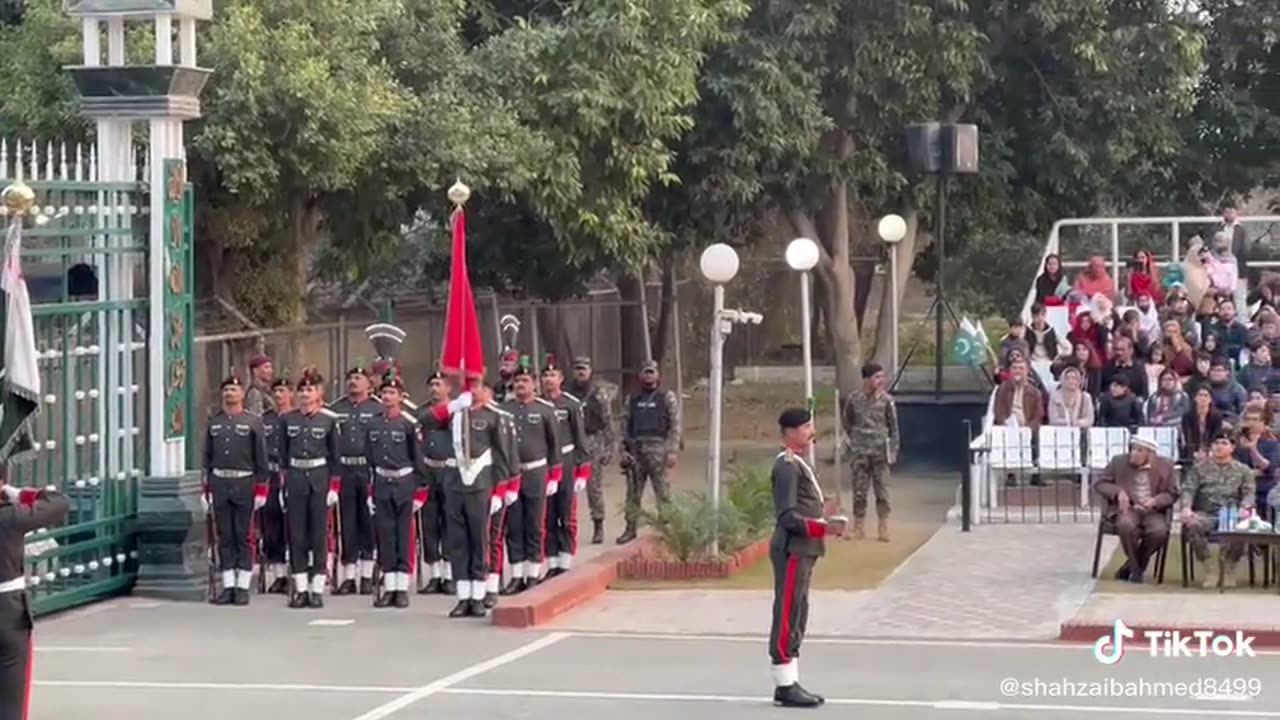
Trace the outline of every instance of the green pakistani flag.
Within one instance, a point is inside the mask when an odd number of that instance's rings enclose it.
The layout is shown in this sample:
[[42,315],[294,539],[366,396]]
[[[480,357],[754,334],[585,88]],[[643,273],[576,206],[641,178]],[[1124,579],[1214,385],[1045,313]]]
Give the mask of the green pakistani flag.
[[961,320],[959,331],[951,347],[953,361],[963,365],[975,367],[981,366],[988,359],[989,349],[988,340],[982,327],[973,323],[966,317]]
[[0,468],[11,459],[17,459],[36,449],[33,429],[34,421],[38,414],[41,385],[30,298],[21,267],[21,241],[22,221],[19,215],[10,218],[6,237],[3,272],[0,276],[0,292],[3,296],[3,365],[0,369]]

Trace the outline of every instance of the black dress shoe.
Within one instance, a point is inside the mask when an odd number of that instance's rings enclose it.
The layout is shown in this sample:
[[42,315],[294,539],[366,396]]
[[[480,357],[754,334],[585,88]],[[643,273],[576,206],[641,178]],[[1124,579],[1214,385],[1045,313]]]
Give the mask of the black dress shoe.
[[310,607],[308,593],[302,592],[297,592],[290,598],[288,607],[294,609],[302,609]]
[[773,700],[774,704],[782,707],[803,708],[810,708],[817,707],[823,704],[822,700],[809,693],[797,684],[793,684],[788,686],[776,687]]
[[1131,572],[1128,578],[1128,582],[1135,584],[1143,584],[1145,579],[1143,573]]
[[447,579],[440,582],[440,594],[448,595],[450,596],[454,595],[456,591],[456,587],[453,580]]
[[1126,563],[1117,570],[1114,575],[1114,579],[1121,581],[1128,580],[1130,576],[1130,569],[1128,564]]
[[492,609],[498,604],[499,598],[498,593],[486,592],[485,596],[482,601],[483,608]]
[[820,694],[809,691],[797,682],[796,685],[800,690],[806,693],[817,700],[820,705],[825,703],[825,697]]
[[391,605],[393,592],[384,591],[376,594],[372,603],[374,608],[385,608]]
[[515,578],[510,581],[500,590],[500,594],[504,596],[509,596],[518,594],[526,589],[523,578]]
[[562,568],[556,567],[557,568],[552,568],[547,572],[546,579],[550,579],[562,575],[567,571]]
[[267,594],[287,594],[288,590],[288,580],[282,577],[276,579],[269,587],[267,590]]
[[340,596],[355,594],[357,590],[356,584],[354,580],[345,580],[334,592],[334,594]]
[[324,606],[323,593],[309,593],[309,607],[315,609],[323,609]]
[[401,609],[409,608],[409,597],[407,591],[395,591],[393,598],[393,603],[396,608]]
[[372,594],[373,588],[372,580],[369,578],[361,578],[359,585],[359,594],[367,596]]
[[249,596],[250,594],[248,590],[237,588],[234,592],[234,605],[239,606],[247,606],[250,600]]
[[602,520],[594,520],[594,528],[591,540],[591,544],[602,544],[604,540],[604,524]]
[[468,614],[471,617],[475,617],[482,618],[486,616],[487,611],[482,601],[473,599],[469,601]]
[[427,582],[424,586],[417,591],[420,595],[436,594],[441,592],[441,580],[437,578],[433,578]]
[[465,617],[469,615],[471,600],[460,600],[454,608],[449,612],[448,617],[455,618]]
[[212,604],[221,606],[233,604],[235,599],[235,588],[225,588],[212,600]]

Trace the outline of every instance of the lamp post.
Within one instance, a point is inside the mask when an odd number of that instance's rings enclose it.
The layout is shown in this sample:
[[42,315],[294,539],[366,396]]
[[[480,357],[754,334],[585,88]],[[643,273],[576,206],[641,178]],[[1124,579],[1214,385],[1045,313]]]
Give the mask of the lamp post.
[[[706,248],[700,258],[700,269],[704,277],[713,284],[713,316],[710,343],[710,376],[709,380],[710,432],[708,455],[708,480],[711,487],[711,497],[715,516],[718,520],[720,485],[720,455],[722,412],[723,366],[722,361],[723,345],[730,323],[724,316],[724,285],[735,277],[739,268],[739,259],[735,250],[727,244],[717,243]],[[711,550],[713,557],[718,555],[718,528],[713,538]]]
[[[820,258],[819,248],[814,240],[807,238],[797,238],[790,242],[785,251],[786,263],[794,270],[800,272],[801,286],[802,343],[806,405],[812,415],[816,416],[813,382],[813,369],[811,343],[811,309],[810,272],[816,265]],[[816,473],[816,445],[810,442],[808,450],[808,461],[810,466]]]
[[907,225],[904,219],[895,213],[882,217],[878,224],[878,234],[888,246],[890,286],[890,319],[892,324],[891,333],[891,358],[892,376],[896,378],[899,371],[899,340],[898,336],[900,320],[899,315],[898,275],[897,260],[898,245],[907,233]]

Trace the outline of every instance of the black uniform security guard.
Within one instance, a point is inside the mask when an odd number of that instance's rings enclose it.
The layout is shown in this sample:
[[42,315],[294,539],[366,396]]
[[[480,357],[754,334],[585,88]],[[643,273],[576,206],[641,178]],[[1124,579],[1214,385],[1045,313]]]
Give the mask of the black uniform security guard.
[[223,409],[210,418],[204,451],[205,493],[207,502],[211,505],[218,538],[218,556],[222,580],[222,591],[213,601],[218,605],[248,605],[254,561],[250,525],[254,509],[264,506],[267,499],[269,473],[266,434],[261,417],[244,411],[244,388],[234,375],[224,380],[221,386]]
[[436,371],[429,380],[430,396],[428,406],[419,417],[424,453],[424,459],[428,498],[419,513],[422,528],[421,553],[423,583],[419,590],[420,594],[454,594],[452,568],[442,551],[446,525],[443,481],[451,462],[456,467],[451,429],[448,421],[441,422],[435,417],[434,406],[449,403],[449,383],[442,373]]
[[579,399],[562,390],[564,377],[553,356],[548,356],[542,372],[542,385],[543,397],[552,404],[556,418],[556,436],[561,458],[561,482],[554,496],[549,496],[547,516],[547,556],[549,568],[548,577],[558,576],[571,569],[573,557],[577,554],[577,494],[584,489],[591,474],[591,461],[584,432],[583,405]]
[[824,554],[824,539],[828,534],[843,535],[848,522],[843,518],[823,519],[824,498],[815,473],[803,460],[813,439],[812,417],[807,410],[794,408],[783,412],[778,419],[785,449],[777,456],[771,477],[776,523],[770,546],[770,557],[773,568],[775,590],[769,646],[775,688],[774,703],[789,707],[814,707],[825,702],[821,696],[806,691],[798,682],[798,655],[807,624],[809,586],[815,562]]
[[388,373],[379,390],[384,412],[369,420],[365,445],[369,464],[374,469],[370,495],[374,520],[377,524],[378,556],[383,576],[383,591],[375,600],[374,606],[407,608],[411,563],[416,562],[417,552],[413,546],[412,531],[414,512],[427,502],[428,495],[419,443],[417,419],[403,412],[401,406],[404,386],[394,373]]
[[[453,618],[467,616],[483,617],[487,614],[484,605],[487,572],[487,534],[494,488],[511,477],[510,415],[492,404],[492,389],[480,381],[474,381],[471,391],[450,402],[436,405],[433,411],[438,421],[459,424],[459,432],[466,432],[469,452],[455,444],[455,466],[447,467],[443,482],[447,520],[446,553],[452,565],[458,602],[448,615]],[[469,416],[469,426],[460,425]]]
[[27,720],[29,710],[33,624],[24,575],[25,534],[38,528],[56,526],[64,521],[72,505],[65,495],[52,490],[19,489],[0,484],[0,718],[7,720]]
[[546,546],[548,496],[554,498],[563,474],[555,408],[552,403],[535,395],[533,375],[526,361],[514,375],[515,400],[504,407],[512,416],[515,430],[517,468],[521,478],[518,498],[507,513],[507,551],[512,570],[512,581],[501,592],[506,595],[517,593],[536,585],[540,578]]
[[[383,404],[370,397],[371,380],[365,368],[358,364],[347,373],[347,396],[333,402],[328,408],[337,416],[340,430],[339,450],[342,484],[338,506],[341,523],[341,562],[343,566],[342,581],[334,593],[338,595],[354,594],[357,590],[356,578],[359,577],[359,593],[366,594],[372,593],[373,557],[374,543],[373,522],[367,506],[370,478],[365,445],[367,429],[372,419],[383,414]],[[389,371],[386,377],[395,377],[394,371]]]
[[285,502],[289,528],[290,565],[294,583],[294,595],[290,602],[291,608],[322,607],[326,583],[327,547],[327,506],[336,505],[340,488],[338,445],[338,426],[335,414],[322,406],[323,378],[313,368],[305,370],[297,385],[301,407],[281,418],[281,458],[287,469],[285,484]]
[[280,448],[282,433],[280,426],[280,418],[294,409],[294,392],[287,378],[282,377],[273,381],[271,385],[273,404],[262,416],[267,443],[268,463],[270,478],[266,505],[261,509],[263,561],[274,579],[266,591],[270,594],[287,594],[289,572],[286,563],[287,538],[284,511],[281,501],[283,489]]

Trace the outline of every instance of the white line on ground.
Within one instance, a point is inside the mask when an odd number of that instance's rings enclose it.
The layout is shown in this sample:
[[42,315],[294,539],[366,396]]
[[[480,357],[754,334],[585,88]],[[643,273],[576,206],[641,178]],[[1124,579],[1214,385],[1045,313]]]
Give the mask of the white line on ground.
[[351,625],[355,623],[355,620],[351,619],[318,619],[309,621],[307,626],[328,627],[338,627]]
[[518,648],[483,662],[471,666],[409,692],[400,697],[359,716],[356,720],[381,720],[410,705],[472,678],[537,652],[565,639],[568,635],[564,633],[553,632]]
[[[1043,649],[1079,651],[1091,647],[1089,643],[1000,640],[964,639],[816,637],[806,636],[803,641],[807,645],[839,645],[957,647],[1000,649]],[[582,631],[564,630],[568,636],[580,638],[624,639],[636,640],[667,640],[705,642],[752,643],[767,642],[768,637],[764,635],[730,635],[626,632]],[[1259,650],[1253,650],[1256,656],[1280,656],[1280,650]]]
[[162,682],[140,681],[85,681],[63,680],[36,680],[33,684],[38,687],[113,689],[199,690],[244,691],[288,692],[330,692],[339,693],[398,694],[415,691],[413,687],[354,686],[297,684],[222,683],[206,682]]
[[[985,711],[1064,712],[1086,714],[1184,715],[1202,717],[1237,717],[1280,718],[1280,711],[1223,710],[1161,707],[975,702],[883,699],[865,698],[829,698],[825,701],[831,705],[898,707],[918,707],[936,710]],[[489,696],[646,701],[661,702],[707,702],[764,704],[770,701],[766,696],[681,694],[578,691],[557,691],[506,689],[478,689],[449,687],[439,690],[439,694]]]
[[119,646],[50,646],[36,645],[35,650],[36,654],[43,653],[122,653],[131,652],[132,648]]

